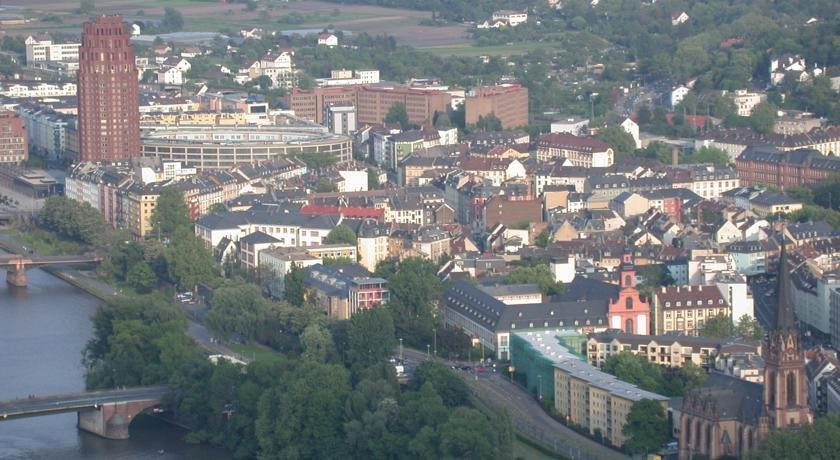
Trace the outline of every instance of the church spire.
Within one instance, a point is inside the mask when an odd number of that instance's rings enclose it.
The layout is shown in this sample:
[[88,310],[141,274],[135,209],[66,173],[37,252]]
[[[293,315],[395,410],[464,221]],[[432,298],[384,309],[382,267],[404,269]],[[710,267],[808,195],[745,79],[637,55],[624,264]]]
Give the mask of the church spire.
[[790,282],[790,269],[787,258],[785,237],[783,228],[781,235],[781,244],[778,265],[776,299],[777,303],[776,310],[774,329],[779,330],[790,330],[794,328],[794,312],[789,300],[788,289]]

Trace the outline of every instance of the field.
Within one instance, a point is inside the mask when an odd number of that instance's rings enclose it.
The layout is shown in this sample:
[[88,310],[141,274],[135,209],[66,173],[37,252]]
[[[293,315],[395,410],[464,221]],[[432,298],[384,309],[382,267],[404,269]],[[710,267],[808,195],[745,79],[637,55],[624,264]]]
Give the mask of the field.
[[[430,26],[419,25],[418,21],[432,17],[429,12],[364,5],[342,5],[314,0],[306,0],[297,2],[261,1],[258,11],[246,11],[244,4],[229,4],[211,1],[177,0],[96,0],[96,12],[104,14],[120,13],[130,19],[156,19],[162,17],[164,8],[170,6],[179,10],[185,19],[185,29],[189,31],[217,31],[224,28],[233,29],[260,27],[270,30],[321,29],[330,26],[352,33],[366,32],[372,35],[385,34],[394,36],[399,43],[420,47],[450,46],[466,44],[470,41],[464,25]],[[3,5],[18,7],[5,12],[24,12],[28,15],[39,17],[49,13],[61,17],[62,23],[37,21],[21,26],[7,26],[3,28],[9,33],[30,33],[51,30],[78,33],[83,17],[73,13],[79,6],[79,0],[5,0]],[[303,22],[298,24],[281,24],[281,18],[293,13],[303,16]]]

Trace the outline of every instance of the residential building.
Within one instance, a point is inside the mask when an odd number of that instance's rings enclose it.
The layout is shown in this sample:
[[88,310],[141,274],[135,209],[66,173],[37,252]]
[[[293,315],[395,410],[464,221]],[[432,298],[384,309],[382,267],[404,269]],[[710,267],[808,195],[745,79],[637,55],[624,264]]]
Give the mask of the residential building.
[[260,231],[256,231],[239,239],[239,260],[242,268],[247,271],[251,272],[255,272],[259,269],[260,257],[261,251],[272,248],[279,244],[279,240],[268,234]]
[[487,286],[483,285],[478,288],[507,305],[537,304],[543,302],[543,296],[538,284],[495,284]]
[[603,141],[589,137],[581,137],[564,133],[548,133],[540,136],[537,146],[537,159],[541,162],[548,162],[563,158],[568,159],[573,165],[586,168],[597,167],[608,167],[613,165],[613,150]]
[[561,117],[563,118],[558,118],[552,121],[550,125],[550,133],[564,133],[579,136],[585,134],[588,129],[589,119],[580,117]]
[[77,84],[73,82],[58,83],[56,82],[31,81],[23,80],[0,80],[0,96],[5,96],[14,99],[33,99],[54,98],[71,97],[77,95]]
[[348,102],[337,102],[327,104],[324,109],[324,122],[330,132],[336,134],[352,135],[357,130],[356,117],[356,111],[354,106]]
[[357,234],[357,246],[360,265],[371,272],[375,271],[378,263],[389,258],[388,241],[390,234],[390,226],[373,219],[364,219],[360,225]]
[[840,172],[840,158],[833,156],[826,156],[814,149],[801,149],[790,151],[781,151],[773,147],[759,146],[752,146],[741,152],[736,161],[736,169],[742,183],[747,186],[758,185],[767,185],[783,190],[789,187],[805,187],[819,183]]
[[768,261],[773,258],[777,248],[773,242],[767,240],[761,241],[740,241],[729,244],[726,248],[726,252],[731,256],[735,264],[737,272],[746,276],[752,276],[766,273],[768,268]]
[[[80,67],[78,75],[79,135],[79,161],[117,161],[129,159],[140,154],[139,102],[137,74],[133,50],[128,29],[120,16],[102,16],[84,24],[80,52]],[[106,74],[102,69],[111,69]]]
[[694,164],[690,165],[669,166],[666,173],[672,182],[672,187],[687,189],[704,198],[708,199],[719,198],[723,192],[742,186],[739,177],[735,169],[729,166],[720,166],[709,164]]
[[17,107],[17,112],[25,123],[25,128],[28,135],[28,144],[31,151],[49,159],[62,160],[66,158],[68,147],[68,129],[77,124],[77,117],[57,112],[39,105],[22,104]]
[[759,217],[766,217],[780,213],[790,213],[802,209],[804,204],[801,201],[794,199],[785,194],[768,191],[766,191],[753,198],[750,202],[750,210]]
[[480,131],[471,133],[464,136],[463,140],[470,148],[471,152],[478,151],[488,151],[497,146],[507,146],[527,144],[530,142],[530,137],[527,132],[520,130],[515,130],[511,131]]
[[276,246],[286,247],[291,246],[305,247],[322,245],[328,233],[341,221],[329,216],[309,216],[298,213],[289,212],[253,211],[237,211],[203,216],[195,222],[195,233],[204,241],[207,248],[216,247],[221,239],[226,237],[235,242],[241,238],[257,231],[261,231],[279,240]]
[[697,335],[707,320],[719,314],[731,315],[731,309],[718,288],[714,286],[704,285],[700,286],[670,286],[662,287],[654,293],[654,330],[657,335],[672,333],[682,333],[688,335]]
[[465,107],[465,120],[468,125],[473,125],[477,123],[480,117],[494,116],[500,120],[502,129],[520,128],[529,124],[529,117],[528,88],[518,84],[504,84],[495,86],[483,86],[475,88],[466,94]]
[[695,141],[695,149],[706,147],[720,148],[728,153],[733,162],[749,147],[758,148],[765,150],[791,151],[802,149],[811,149],[816,150],[823,155],[836,155],[840,150],[840,126],[833,125],[825,128],[814,129],[805,133],[791,134],[780,134],[774,133],[760,134],[748,128],[720,129],[706,132],[699,135]]
[[721,344],[721,339],[687,336],[665,335],[660,336],[631,334],[619,330],[611,329],[603,332],[588,334],[586,348],[587,359],[589,363],[600,368],[608,357],[624,352],[629,352],[635,355],[640,356],[653,363],[668,367],[681,367],[689,362],[705,368],[713,367],[715,357]]
[[503,21],[511,27],[515,27],[519,25],[527,22],[528,16],[527,11],[508,10],[499,10],[493,12],[492,17],[492,21]]
[[327,32],[323,32],[318,36],[316,44],[319,45],[323,45],[331,48],[338,46],[339,40],[337,36],[331,33]]
[[363,85],[370,84],[376,84],[380,82],[380,71],[375,69],[355,70],[340,69],[338,70],[331,70],[331,74],[330,78],[322,78],[316,79],[317,86],[324,86],[328,87],[333,86]]
[[670,105],[672,109],[676,107],[685,97],[691,90],[687,87],[682,85],[674,88],[670,91]]
[[746,117],[751,116],[754,108],[759,104],[766,100],[766,93],[752,92],[745,89],[743,90],[736,90],[731,96],[736,108],[736,112],[739,116]]
[[387,280],[371,276],[370,272],[355,264],[351,265],[344,264],[330,265],[315,264],[308,268],[307,285],[314,290],[314,300],[316,305],[323,309],[328,316],[342,320],[348,319],[358,312],[375,308],[380,305],[388,303],[390,296]]
[[[322,264],[323,259],[309,252],[309,248],[287,247],[270,247],[259,251],[257,267],[266,271],[259,274],[262,276],[269,276],[284,277],[295,266],[302,268],[306,268],[318,264]],[[226,239],[222,241],[230,241]]]
[[614,446],[621,446],[628,440],[623,429],[627,422],[627,417],[635,402],[644,399],[656,401],[666,409],[668,404],[668,397],[646,391],[602,371],[587,362],[569,344],[575,339],[555,330],[550,329],[539,331],[517,332],[512,335],[512,366],[525,377],[525,384],[529,391],[535,391],[540,399],[542,395],[551,395],[556,413],[571,423],[583,428],[591,435],[600,434],[606,442]]
[[0,165],[15,165],[24,162],[28,156],[28,145],[27,134],[24,123],[20,116],[14,112],[8,111],[0,111]]

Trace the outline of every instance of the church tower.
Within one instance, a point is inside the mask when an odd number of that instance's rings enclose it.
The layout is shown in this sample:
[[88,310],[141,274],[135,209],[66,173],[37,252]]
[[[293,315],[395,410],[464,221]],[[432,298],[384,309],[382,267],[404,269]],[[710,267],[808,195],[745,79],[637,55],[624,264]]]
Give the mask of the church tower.
[[765,369],[764,367],[763,412],[760,430],[765,437],[768,432],[777,429],[800,425],[813,422],[807,399],[807,389],[803,351],[800,344],[800,334],[795,325],[793,307],[789,301],[790,267],[788,263],[784,237],[782,233],[777,280],[777,305],[775,313],[775,320],[768,334],[768,340],[764,350]]
[[619,283],[620,287],[618,298],[610,302],[608,309],[608,320],[611,329],[617,329],[630,334],[645,335],[649,334],[650,318],[650,304],[642,298],[636,287],[636,272],[632,249],[628,248],[623,252],[619,269]]

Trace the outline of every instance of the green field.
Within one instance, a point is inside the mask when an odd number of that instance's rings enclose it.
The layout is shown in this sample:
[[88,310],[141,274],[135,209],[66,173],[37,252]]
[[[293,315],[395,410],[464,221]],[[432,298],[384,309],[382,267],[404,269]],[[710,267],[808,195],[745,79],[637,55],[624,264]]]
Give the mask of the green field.
[[531,51],[542,49],[553,49],[558,47],[559,43],[547,42],[522,42],[509,45],[478,46],[470,44],[466,44],[449,46],[439,46],[420,48],[418,49],[442,56],[465,56],[472,57],[485,55],[492,56],[508,56],[525,54]]
[[237,344],[229,346],[232,350],[247,359],[258,361],[274,360],[278,358],[278,354],[268,349],[251,345]]

